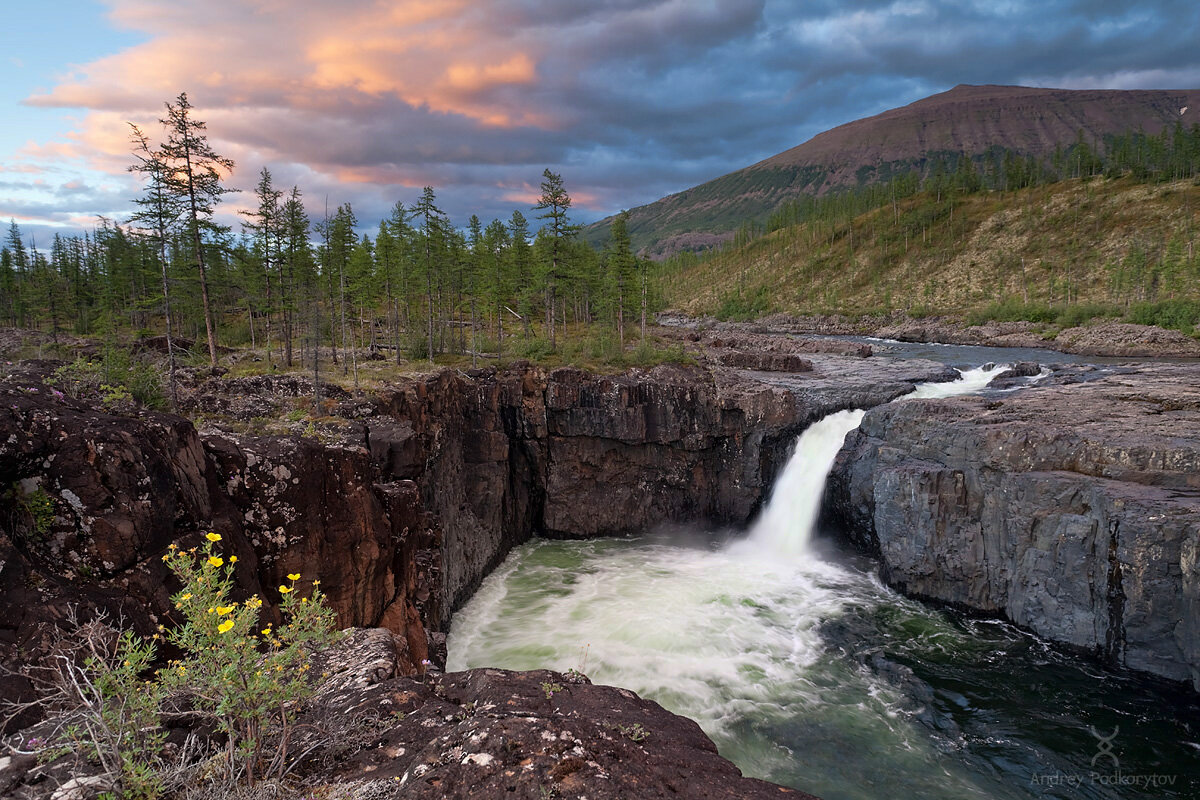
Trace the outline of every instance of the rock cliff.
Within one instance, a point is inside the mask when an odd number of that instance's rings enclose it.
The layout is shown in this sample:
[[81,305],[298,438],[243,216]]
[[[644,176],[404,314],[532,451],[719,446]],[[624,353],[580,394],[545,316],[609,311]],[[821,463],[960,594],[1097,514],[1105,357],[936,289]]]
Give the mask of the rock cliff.
[[1146,365],[1068,376],[1066,385],[1031,388],[1017,393],[895,403],[868,411],[859,431],[848,436],[827,488],[829,514],[856,544],[879,556],[884,580],[906,593],[1005,617],[1051,640],[1094,652],[1112,663],[1200,686],[1200,370],[1200,365]]
[[237,556],[240,589],[267,598],[289,572],[320,580],[342,626],[384,626],[398,635],[406,668],[440,658],[439,647],[451,613],[514,545],[537,533],[555,536],[619,535],[675,520],[719,525],[744,523],[762,501],[796,434],[809,422],[837,408],[883,402],[941,371],[937,365],[915,361],[903,379],[887,379],[895,367],[861,358],[824,355],[813,371],[764,382],[729,368],[667,367],[603,377],[568,368],[548,372],[525,365],[465,374],[449,370],[406,380],[369,399],[325,389],[327,417],[284,436],[273,432],[296,397],[309,391],[301,378],[267,377],[210,380],[188,391],[191,408],[221,415],[227,424],[197,428],[181,417],[144,411],[129,416],[77,401],[45,382],[53,364],[18,364],[0,384],[0,508],[5,520],[0,545],[0,657],[37,653],[70,606],[106,611],[145,632],[170,619],[169,594],[176,589],[159,558],[170,542],[191,545],[206,531],[217,531]]

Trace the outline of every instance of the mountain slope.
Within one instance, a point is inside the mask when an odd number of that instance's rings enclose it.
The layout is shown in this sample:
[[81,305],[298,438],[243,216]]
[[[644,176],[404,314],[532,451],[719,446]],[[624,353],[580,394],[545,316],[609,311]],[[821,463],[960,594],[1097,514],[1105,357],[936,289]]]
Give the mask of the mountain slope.
[[777,230],[742,246],[674,267],[664,279],[667,304],[688,313],[752,318],[776,312],[806,314],[905,311],[912,313],[970,313],[1000,302],[1060,309],[1100,304],[1121,311],[1141,303],[1180,302],[1200,303],[1200,185],[1190,180],[1161,184],[1096,178],[1088,180],[1073,179],[1011,192],[982,192],[960,197],[922,193],[849,219],[815,220]]
[[[651,257],[662,257],[676,251],[708,247],[725,239],[746,220],[761,219],[787,200],[803,193],[819,194],[888,177],[893,171],[905,171],[939,155],[982,154],[995,147],[1047,159],[1058,147],[1072,144],[1080,133],[1089,144],[1101,142],[1104,137],[1139,129],[1153,135],[1179,121],[1188,128],[1200,122],[1200,90],[1069,90],[1003,86],[961,86],[893,110],[831,129],[794,148],[753,165],[631,211],[628,226],[635,246]],[[591,241],[603,241],[607,234],[607,219],[590,227],[586,235]]]

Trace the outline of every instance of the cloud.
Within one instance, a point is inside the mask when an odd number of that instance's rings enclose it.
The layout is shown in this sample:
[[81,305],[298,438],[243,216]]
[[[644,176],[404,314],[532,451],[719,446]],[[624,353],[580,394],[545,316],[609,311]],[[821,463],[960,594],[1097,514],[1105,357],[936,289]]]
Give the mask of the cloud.
[[[367,228],[397,201],[412,202],[423,185],[432,185],[452,219],[508,217],[514,205],[526,206],[545,166],[562,173],[582,221],[674,192],[785,150],[829,127],[965,83],[1015,83],[1082,88],[1176,87],[1200,83],[1200,53],[1194,44],[1200,13],[1195,3],[1026,2],[894,0],[788,2],[784,0],[347,0],[265,0],[216,4],[201,0],[108,0],[113,23],[141,34],[141,43],[77,67],[27,102],[31,107],[79,110],[71,130],[55,142],[31,142],[4,166],[7,171],[76,165],[101,175],[120,175],[129,163],[128,120],[155,134],[164,103],[186,89],[217,150],[239,162],[233,184],[249,189],[265,163],[283,186],[299,183],[316,211],[350,201]],[[73,215],[88,194],[83,188],[45,201]]]

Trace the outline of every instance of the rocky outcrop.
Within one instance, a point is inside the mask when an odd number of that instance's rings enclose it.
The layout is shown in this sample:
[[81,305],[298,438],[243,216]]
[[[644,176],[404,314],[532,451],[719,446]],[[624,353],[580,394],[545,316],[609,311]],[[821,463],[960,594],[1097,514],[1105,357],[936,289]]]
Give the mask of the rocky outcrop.
[[342,626],[389,623],[406,641],[405,657],[411,668],[428,655],[424,621],[435,628],[441,623],[437,525],[425,512],[414,486],[401,482],[379,483],[360,425],[357,438],[323,443],[314,439],[201,434],[185,419],[165,414],[116,415],[77,401],[42,381],[47,369],[30,364],[0,384],[0,483],[8,492],[1,504],[6,524],[0,547],[0,602],[11,611],[0,615],[0,656],[7,661],[16,652],[34,653],[72,606],[87,614],[103,611],[146,633],[172,616],[168,596],[179,587],[160,560],[169,543],[191,546],[210,530],[220,534],[228,553],[239,556],[235,576],[240,592],[262,596],[270,616],[276,588],[290,571],[321,582]]
[[740,525],[760,506],[797,433],[811,421],[839,408],[879,404],[942,372],[937,364],[910,361],[908,371],[862,358],[813,354],[813,371],[753,379],[737,369],[669,366],[605,377],[569,368],[548,372],[525,365],[466,373],[447,370],[406,380],[372,399],[325,391],[326,419],[288,422],[286,410],[303,392],[303,378],[219,378],[185,389],[184,402],[227,416],[228,424],[197,429],[181,417],[144,411],[133,416],[113,414],[65,395],[44,381],[54,365],[29,363],[0,381],[0,485],[12,489],[0,504],[9,521],[0,578],[5,602],[20,609],[0,619],[0,647],[11,654],[37,640],[74,604],[125,616],[144,632],[170,616],[169,594],[177,588],[159,558],[172,541],[189,546],[208,530],[218,532],[237,561],[238,586],[270,603],[289,572],[320,580],[342,626],[385,625],[405,641],[403,657],[412,668],[437,650],[451,613],[513,546],[538,533],[555,536],[620,535],[671,521]]
[[[408,677],[390,631],[379,629],[350,630],[332,649],[318,655],[314,671],[326,676],[295,722],[292,748],[309,753],[300,769],[288,777],[289,796],[335,797],[350,800],[440,798],[477,800],[545,797],[607,800],[678,797],[735,800],[783,797],[812,800],[811,795],[746,777],[723,757],[695,723],[621,688],[592,685],[585,677],[544,671],[517,672],[489,669]],[[102,776],[68,774],[73,758],[39,768],[34,757],[0,758],[0,793],[13,800],[53,798],[56,785],[107,787]],[[191,730],[204,739],[211,731]]]
[[[485,669],[415,679],[400,677],[388,670],[386,631],[357,631],[330,657],[329,678],[305,721],[319,728],[324,719],[356,720],[358,724],[348,734],[327,738],[312,760],[330,766],[312,770],[305,780],[334,796],[365,797],[380,789],[397,798],[501,798],[522,797],[602,798],[661,797],[720,798],[811,797],[803,793],[741,776],[735,765],[718,756],[714,745],[693,721],[673,714],[625,689],[593,685],[583,676],[541,671],[519,672]],[[355,737],[370,743],[369,747],[353,747]]]
[[1097,653],[1109,662],[1200,686],[1200,365],[1146,365],[1103,373],[1068,385],[1033,388],[1012,394],[895,403],[869,411],[840,454],[827,491],[829,512],[855,543],[879,556],[884,579],[904,592],[1002,616],[1055,641]]

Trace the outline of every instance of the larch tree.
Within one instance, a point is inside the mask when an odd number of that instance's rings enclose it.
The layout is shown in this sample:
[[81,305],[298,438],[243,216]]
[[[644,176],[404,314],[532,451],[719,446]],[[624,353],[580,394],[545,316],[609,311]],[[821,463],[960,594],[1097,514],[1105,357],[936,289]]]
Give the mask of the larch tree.
[[422,265],[426,280],[427,312],[427,355],[429,362],[433,363],[434,349],[433,335],[434,329],[434,285],[443,243],[448,226],[448,222],[443,211],[437,207],[433,188],[425,186],[421,198],[410,209],[412,216],[420,222]]
[[159,262],[169,368],[169,388],[173,407],[178,407],[175,354],[169,273],[168,243],[178,223],[183,210],[179,197],[170,190],[166,164],[161,153],[151,148],[148,138],[141,129],[131,123],[135,163],[129,167],[129,171],[140,175],[144,182],[144,193],[133,201],[138,207],[131,219],[154,244]]
[[11,268],[13,275],[13,282],[17,290],[13,295],[13,314],[14,324],[24,327],[26,323],[26,293],[29,279],[30,259],[18,225],[15,220],[10,219],[6,250],[10,255]]
[[166,103],[167,117],[161,120],[167,131],[167,139],[159,151],[166,168],[167,185],[171,193],[184,204],[184,217],[199,278],[203,311],[211,366],[215,368],[217,364],[216,333],[209,293],[203,232],[219,230],[212,220],[215,208],[224,194],[234,191],[221,184],[222,173],[232,173],[234,161],[216,153],[208,142],[205,123],[192,117],[193,108],[185,92],[180,94],[175,103]]
[[628,213],[624,211],[614,219],[610,226],[610,238],[606,260],[607,271],[613,296],[619,344],[623,352],[625,342],[625,311],[628,304],[628,297],[636,267],[636,259],[633,253],[627,227]]
[[517,299],[518,313],[521,319],[525,338],[529,339],[532,334],[530,319],[532,315],[532,304],[530,295],[533,283],[531,273],[532,250],[529,240],[529,229],[527,220],[519,210],[514,210],[508,225],[511,241],[509,256],[509,273],[511,277],[513,291]]
[[[281,203],[283,192],[274,188],[271,174],[265,165],[260,172],[260,179],[254,191],[259,203],[257,210],[239,212],[250,219],[243,226],[252,233],[261,252],[262,275],[264,288],[265,340],[268,369],[272,366],[271,322],[273,309],[272,280],[278,281],[278,254],[282,223]],[[248,302],[248,313],[253,315],[253,305]]]
[[294,186],[280,213],[281,231],[280,258],[281,306],[284,346],[284,362],[287,367],[293,366],[293,341],[299,286],[306,288],[306,300],[316,302],[307,296],[313,284],[311,247],[309,241],[309,222],[299,188]]

